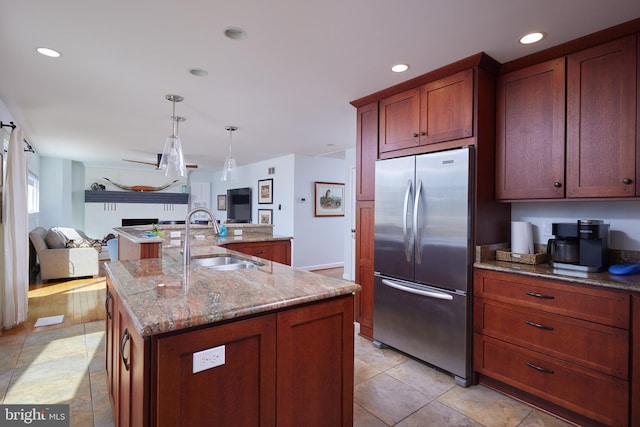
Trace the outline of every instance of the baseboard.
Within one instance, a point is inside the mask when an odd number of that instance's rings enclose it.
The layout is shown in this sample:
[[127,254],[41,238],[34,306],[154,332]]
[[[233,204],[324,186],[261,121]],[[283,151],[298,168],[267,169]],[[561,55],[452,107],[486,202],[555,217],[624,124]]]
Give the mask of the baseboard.
[[311,271],[327,269],[336,268],[341,268],[345,267],[343,261],[338,263],[321,264],[309,266],[295,267],[296,268],[302,270]]

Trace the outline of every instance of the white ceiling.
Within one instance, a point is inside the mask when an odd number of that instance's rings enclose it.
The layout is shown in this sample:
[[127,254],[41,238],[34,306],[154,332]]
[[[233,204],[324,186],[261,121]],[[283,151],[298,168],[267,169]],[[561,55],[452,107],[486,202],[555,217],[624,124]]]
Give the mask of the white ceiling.
[[[132,166],[121,158],[154,162],[171,130],[171,103],[165,100],[165,94],[180,94],[186,100],[176,105],[176,114],[187,118],[179,127],[186,161],[213,170],[221,168],[228,149],[229,135],[224,126],[233,124],[239,128],[233,135],[233,153],[241,165],[289,154],[322,155],[355,146],[355,110],[348,102],[484,50],[501,63],[639,17],[640,0],[331,0],[313,1],[295,0],[128,0],[95,1],[81,0],[0,0],[0,98],[39,155],[80,161],[89,166]],[[545,31],[549,36],[539,45],[525,47],[516,42],[520,35],[531,30]],[[228,26],[242,27],[249,36],[243,40],[229,40],[222,33]],[[41,45],[61,51],[62,58],[50,59],[34,52]],[[407,72],[395,75],[388,68],[399,61],[411,65]],[[188,72],[193,68],[207,69],[208,77],[195,77]]]

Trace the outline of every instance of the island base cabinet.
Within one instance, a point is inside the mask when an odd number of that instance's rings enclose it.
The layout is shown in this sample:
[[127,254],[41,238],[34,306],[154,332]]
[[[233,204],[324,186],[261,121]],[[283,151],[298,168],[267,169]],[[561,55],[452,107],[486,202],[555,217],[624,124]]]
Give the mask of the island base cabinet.
[[277,427],[296,427],[353,426],[354,335],[353,328],[354,315],[353,310],[353,298],[342,298],[328,302],[311,305],[304,308],[278,313],[277,400]]
[[[276,315],[270,315],[158,339],[157,344],[156,392],[155,405],[151,410],[155,415],[152,419],[152,425],[163,426],[275,426],[275,375]],[[219,366],[194,373],[194,353],[224,345],[224,362]]]
[[481,361],[476,367],[480,372],[514,387],[608,426],[626,426],[628,422],[629,382],[549,357],[485,336],[474,334],[475,361]]
[[[353,339],[353,296],[349,295],[274,313],[206,328],[152,338],[153,344],[151,387],[151,425],[196,427],[200,426],[241,427],[353,426]],[[194,353],[224,345],[224,363],[193,374]]]

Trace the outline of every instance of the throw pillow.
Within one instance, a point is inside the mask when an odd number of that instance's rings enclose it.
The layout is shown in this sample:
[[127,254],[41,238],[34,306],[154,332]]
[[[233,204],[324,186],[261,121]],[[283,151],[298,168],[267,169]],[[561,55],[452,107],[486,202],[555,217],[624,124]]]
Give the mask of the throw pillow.
[[54,227],[47,232],[45,237],[45,241],[49,249],[60,249],[66,247],[67,239],[64,234],[58,231]]
[[90,239],[85,239],[79,238],[81,239],[76,239],[67,241],[66,246],[68,248],[88,248],[93,247],[100,254],[102,250],[102,245],[100,240]]

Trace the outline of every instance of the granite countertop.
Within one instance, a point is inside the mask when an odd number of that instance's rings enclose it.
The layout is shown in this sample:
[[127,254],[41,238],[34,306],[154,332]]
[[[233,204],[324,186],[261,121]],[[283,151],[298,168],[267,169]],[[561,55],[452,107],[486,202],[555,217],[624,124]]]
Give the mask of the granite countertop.
[[109,262],[105,263],[105,270],[117,292],[121,302],[130,315],[133,323],[141,336],[149,336],[271,311],[352,293],[360,290],[360,286],[352,282],[323,276],[225,249],[217,246],[192,246],[192,256],[221,255],[230,253],[240,258],[258,261],[264,264],[256,268],[233,271],[215,271],[193,263],[186,267],[182,265],[182,255],[178,249],[165,250],[162,258]]
[[[291,236],[274,236],[272,233],[272,225],[267,226],[254,224],[240,224],[226,225],[228,231],[226,237],[219,237],[215,236],[211,226],[199,224],[190,224],[191,243],[192,247],[203,245],[214,245],[219,246],[236,243],[251,243],[282,240],[292,240]],[[186,225],[172,224],[165,224],[157,226],[165,233],[164,237],[149,237],[144,234],[152,229],[152,225],[140,226],[120,227],[112,229],[120,236],[138,244],[158,243],[162,243],[163,248],[169,248],[178,247],[183,244],[183,236]],[[241,230],[241,234],[237,235],[235,230]]]
[[[548,279],[560,280],[572,283],[576,283],[629,291],[640,292],[640,274],[626,275],[615,275],[606,271],[589,273],[585,272],[553,268],[546,262],[540,264],[532,265],[513,262],[495,260],[490,254],[495,252],[495,246],[476,247],[476,261],[473,267],[482,269],[513,273]],[[637,254],[631,254],[631,262],[639,262],[633,257]],[[616,259],[616,263],[625,261]]]

